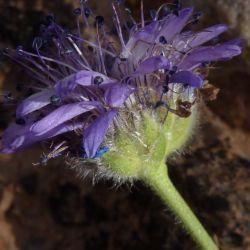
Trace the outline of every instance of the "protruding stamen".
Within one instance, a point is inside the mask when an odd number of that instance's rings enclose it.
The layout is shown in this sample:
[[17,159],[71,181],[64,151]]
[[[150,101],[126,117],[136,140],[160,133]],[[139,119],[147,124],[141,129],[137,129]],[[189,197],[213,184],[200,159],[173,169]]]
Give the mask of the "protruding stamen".
[[104,58],[101,45],[99,33],[99,25],[97,25],[96,28],[97,32],[97,36],[98,48],[100,58],[101,66],[102,71],[103,69],[104,74],[108,74],[107,73],[104,61],[105,58]]
[[[92,42],[86,40],[77,36],[72,34],[68,34],[68,37],[72,37],[77,40],[81,41],[87,44],[88,45],[89,45],[88,49],[91,50],[93,50],[93,48],[99,49],[99,47],[95,44]],[[104,53],[110,55],[112,57],[117,57],[117,55],[113,54],[113,53],[103,48],[101,48],[103,52]]]
[[80,64],[86,69],[89,69],[89,71],[91,67],[87,59],[86,59],[77,45],[72,39],[71,37],[68,37],[68,39],[73,46],[78,55],[82,58],[85,64],[85,65]]
[[150,16],[152,20],[157,20],[157,11],[155,9],[151,9],[150,12]]
[[125,10],[127,13],[133,25],[132,27],[135,27],[137,30],[137,23],[133,17],[130,9],[126,8],[125,9]]
[[[55,64],[61,65],[65,67],[70,69],[75,72],[77,72],[79,71],[70,65],[58,60],[44,56],[41,56],[42,59],[52,62],[57,63]],[[29,52],[22,50],[22,53],[27,55],[30,56],[40,58],[39,56],[30,52]]]
[[173,4],[166,3],[164,4],[162,4],[158,9],[156,13],[156,20],[158,20],[160,12],[163,10],[164,13],[163,13],[165,17],[169,15],[170,13],[171,15],[171,12],[168,6]]
[[35,37],[33,41],[32,46],[35,50],[40,49],[43,45],[43,39],[40,37]]
[[117,31],[122,47],[122,48],[126,50],[126,47],[122,33],[122,31],[119,18],[115,7],[113,3],[112,5],[114,13],[114,17],[116,22],[116,27]]
[[[12,51],[10,50],[7,51],[3,54],[10,58],[17,63],[21,65],[29,71],[33,73],[33,77],[37,79],[39,81],[43,83],[44,83],[49,80],[45,78],[44,75],[43,75],[36,70],[31,67],[26,63],[22,62],[19,58],[18,59],[16,54],[13,55]],[[40,57],[36,55],[34,55],[37,57]]]
[[81,36],[80,21],[79,15],[80,17],[82,10],[81,12],[81,8],[77,8],[73,10],[73,13],[76,17],[76,21],[78,34],[79,38]]
[[91,13],[90,9],[85,6],[86,1],[84,0],[80,0],[80,6],[82,15],[84,22],[85,23],[87,27],[89,27],[88,18],[89,17]]
[[143,0],[141,0],[141,19],[142,29],[145,25],[144,16],[144,11]]

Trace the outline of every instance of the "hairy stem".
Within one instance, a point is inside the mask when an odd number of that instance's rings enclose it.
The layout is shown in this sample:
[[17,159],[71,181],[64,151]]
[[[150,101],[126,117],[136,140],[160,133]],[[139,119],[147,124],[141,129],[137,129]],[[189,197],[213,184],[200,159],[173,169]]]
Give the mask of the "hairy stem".
[[161,198],[164,203],[171,211],[183,225],[185,229],[190,235],[197,244],[202,250],[218,250],[218,248],[212,239],[206,231],[192,211],[181,196],[174,186],[169,178],[166,165],[163,163],[159,167],[153,170],[145,172],[142,179],[144,183],[151,187],[152,190]]

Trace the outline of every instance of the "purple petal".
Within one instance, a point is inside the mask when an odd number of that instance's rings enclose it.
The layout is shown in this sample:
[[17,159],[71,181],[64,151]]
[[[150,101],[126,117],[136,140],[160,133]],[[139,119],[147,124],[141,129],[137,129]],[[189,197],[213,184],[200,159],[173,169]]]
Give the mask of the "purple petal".
[[224,45],[235,45],[241,47],[241,48],[245,46],[246,42],[246,40],[242,38],[238,38],[236,39],[230,40],[224,43]]
[[79,115],[89,111],[92,110],[97,107],[97,103],[93,102],[78,102],[80,103],[76,103],[64,105],[58,108],[42,119],[31,126],[30,130],[38,135],[41,135],[66,122]]
[[136,32],[134,36],[134,40],[138,41],[139,40],[143,40],[148,42],[152,42],[153,41],[153,37],[152,34],[154,34],[157,30],[159,27],[159,22],[157,21],[152,21],[151,23],[143,27],[140,31]]
[[110,106],[111,107],[117,107],[117,108],[124,104],[124,103],[134,90],[133,88],[125,84],[121,84],[117,83],[112,86],[109,87],[105,92],[104,96],[106,104]]
[[19,150],[27,147],[37,142],[41,141],[57,136],[57,135],[72,131],[82,127],[83,125],[82,123],[70,124],[62,124],[46,133],[39,136],[32,132],[30,130],[31,125],[27,125],[23,127],[19,125],[12,123],[6,130],[3,135],[3,141],[2,139],[3,145],[4,146],[0,151],[0,153],[7,154],[12,153]]
[[2,143],[4,147],[4,149],[0,151],[3,153],[11,153],[7,151],[9,151],[14,150],[22,145],[23,141],[24,141],[23,136],[25,136],[30,133],[29,132],[30,125],[22,126],[15,123],[13,123],[9,125],[9,126],[4,132],[2,138]]
[[169,69],[170,67],[170,63],[168,59],[163,56],[154,56],[145,60],[141,63],[133,74],[137,75],[138,74],[146,74],[151,73],[157,70],[162,69]]
[[102,84],[113,82],[115,81],[106,76],[100,73],[94,71],[90,71],[82,70],[63,79],[58,82],[55,86],[56,91],[58,95],[62,97],[66,96],[72,92],[78,86],[76,85],[85,86],[89,86],[93,84],[94,84],[94,78],[98,76],[102,78],[103,80]]
[[64,97],[71,93],[76,88],[77,84],[76,82],[78,72],[67,77],[63,79],[56,83],[55,88],[57,95],[61,97]]
[[193,87],[198,88],[202,86],[203,80],[202,78],[196,75],[189,71],[179,71],[170,78],[169,83],[180,83],[186,85],[192,86]]
[[209,27],[206,29],[198,33],[193,35],[190,39],[190,41],[188,44],[189,47],[196,47],[209,41],[215,38],[228,29],[228,26],[221,24],[217,25],[216,25]]
[[239,46],[235,45],[231,45],[221,44],[223,45],[219,45],[212,47],[213,46],[201,47],[195,49],[188,55],[178,67],[178,68],[183,69],[190,69],[195,68],[195,67],[200,65],[200,63],[204,62],[221,61],[228,60],[237,55],[241,54],[241,49]]
[[191,15],[193,11],[193,8],[185,8],[180,11],[178,16],[174,15],[172,15],[166,18],[166,19],[162,24],[162,29],[159,35],[157,36],[156,41],[158,41],[160,36],[164,36],[168,42],[169,41],[172,40],[176,34],[180,33],[181,31],[184,27]]
[[16,116],[18,117],[22,117],[32,112],[40,109],[50,104],[50,97],[54,94],[55,94],[54,90],[50,89],[46,89],[42,91],[35,94],[34,94],[23,101],[21,103],[17,108],[16,112]]
[[99,117],[85,130],[84,137],[84,147],[86,154],[87,158],[92,158],[94,157],[108,130],[110,124],[117,113],[117,111],[116,110],[112,110],[103,114]]
[[126,48],[130,51],[135,47],[136,43],[137,43],[140,41],[145,44],[148,43],[154,42],[154,34],[158,28],[159,27],[159,23],[158,21],[154,21],[147,25],[143,28],[140,30],[134,33],[129,39],[127,45],[126,43]]
[[129,39],[126,45],[126,48],[123,48],[121,55],[121,57],[128,58],[132,60],[129,60],[131,63],[136,65],[143,57],[148,49],[154,44],[155,40],[155,33],[156,35],[158,28],[159,30],[159,21],[154,21],[139,30],[133,33],[132,34]]

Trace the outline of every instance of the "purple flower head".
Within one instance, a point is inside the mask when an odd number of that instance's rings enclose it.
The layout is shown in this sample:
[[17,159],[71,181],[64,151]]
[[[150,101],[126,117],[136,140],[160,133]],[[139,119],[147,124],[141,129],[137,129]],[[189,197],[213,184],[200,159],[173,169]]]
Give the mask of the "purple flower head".
[[[136,23],[127,9],[122,10],[123,1],[116,1],[112,4],[115,32],[106,25],[105,19],[101,16],[94,16],[83,0],[80,7],[73,12],[77,19],[78,28],[76,34],[65,30],[50,17],[47,26],[43,25],[39,37],[34,38],[32,51],[28,51],[21,47],[14,49],[5,49],[3,54],[19,64],[32,76],[33,82],[30,88],[34,93],[20,101],[16,109],[16,120],[3,132],[1,153],[12,153],[30,146],[36,143],[49,140],[58,141],[63,145],[68,145],[62,151],[68,155],[97,159],[109,150],[108,143],[121,129],[126,129],[126,118],[139,115],[142,110],[151,110],[154,116],[158,115],[157,105],[163,104],[167,107],[166,112],[173,112],[177,115],[182,116],[178,106],[183,107],[184,103],[194,104],[198,97],[196,90],[204,88],[205,77],[204,66],[215,62],[228,60],[242,52],[238,41],[213,45],[209,42],[227,30],[227,26],[222,24],[211,26],[199,32],[195,32],[191,30],[199,15],[193,12],[193,8],[181,9],[180,4],[170,5],[170,11],[166,12],[165,5],[153,13],[151,21],[144,20],[143,9],[141,13],[141,21]],[[83,28],[78,24],[81,17],[83,22]]]

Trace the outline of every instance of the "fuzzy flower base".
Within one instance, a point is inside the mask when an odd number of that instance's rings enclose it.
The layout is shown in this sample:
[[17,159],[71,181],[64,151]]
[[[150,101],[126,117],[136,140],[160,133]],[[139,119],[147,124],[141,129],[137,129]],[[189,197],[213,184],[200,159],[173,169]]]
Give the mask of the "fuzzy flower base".
[[[52,141],[53,145],[48,153],[42,153],[40,161],[36,164],[46,165],[49,159],[64,155],[72,166],[84,175],[91,173],[96,177],[112,178],[118,183],[135,179],[142,180],[161,196],[161,197],[184,224],[184,226],[203,249],[217,249],[198,221],[172,186],[163,167],[166,157],[173,152],[182,148],[193,132],[196,118],[197,103],[201,100],[210,100],[215,98],[218,90],[208,83],[206,79],[209,69],[215,62],[228,60],[241,53],[241,40],[236,40],[214,44],[214,39],[227,30],[227,26],[223,24],[214,25],[198,32],[192,31],[192,27],[198,22],[201,14],[193,12],[193,8],[181,8],[181,1],[175,1],[171,4],[164,4],[156,11],[151,11],[152,20],[144,20],[143,1],[141,5],[141,19],[138,24],[131,15],[131,11],[123,7],[123,1],[114,1],[111,5],[113,10],[112,25],[108,28],[103,16],[95,16],[87,6],[85,1],[81,1],[81,7],[74,10],[77,27],[76,33],[67,31],[56,23],[53,16],[49,16],[41,27],[39,36],[34,39],[32,52],[20,47],[13,49],[7,48],[2,53],[25,68],[32,77],[31,84],[19,88],[24,97],[16,108],[16,120],[4,131],[1,142],[1,153],[12,153],[40,142]],[[163,181],[171,191],[164,198]],[[156,176],[160,176],[158,184]]]

